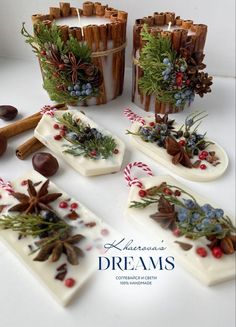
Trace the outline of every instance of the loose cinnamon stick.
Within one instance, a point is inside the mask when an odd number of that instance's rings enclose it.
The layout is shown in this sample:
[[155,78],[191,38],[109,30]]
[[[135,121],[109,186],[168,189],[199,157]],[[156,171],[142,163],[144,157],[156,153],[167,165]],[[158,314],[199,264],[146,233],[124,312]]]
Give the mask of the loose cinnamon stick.
[[85,2],[83,4],[83,15],[86,16],[92,16],[94,11],[94,6],[93,2],[89,1]]
[[70,3],[62,2],[60,2],[59,5],[60,5],[61,15],[64,17],[68,17],[70,14]]
[[47,14],[48,15],[35,14],[31,16],[32,24],[34,25],[38,23],[39,22],[41,22],[47,20],[51,20],[54,18],[51,15]]
[[37,114],[37,115],[25,118],[16,122],[1,128],[0,129],[0,133],[4,135],[7,138],[9,138],[17,135],[20,134],[25,131],[35,128],[39,122],[41,118],[41,114]]
[[50,14],[53,18],[57,19],[61,17],[61,12],[60,8],[54,7],[50,7],[49,11],[50,9]]
[[32,137],[21,145],[16,149],[16,155],[19,159],[23,160],[25,159],[31,154],[37,151],[43,147],[44,145],[38,140],[34,137]]
[[[4,135],[7,138],[9,138],[17,135],[25,131],[35,128],[39,122],[42,117],[41,113],[39,112],[37,112],[37,113],[15,122],[4,127],[0,128],[0,133]],[[59,104],[54,106],[51,108],[56,108],[59,110],[66,110],[67,108],[68,107],[64,104]]]

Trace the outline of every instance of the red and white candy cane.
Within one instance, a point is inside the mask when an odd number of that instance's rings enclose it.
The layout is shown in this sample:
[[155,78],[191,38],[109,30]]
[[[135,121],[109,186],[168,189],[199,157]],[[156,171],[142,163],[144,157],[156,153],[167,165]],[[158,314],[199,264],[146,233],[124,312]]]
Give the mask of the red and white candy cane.
[[143,125],[147,124],[146,123],[143,117],[140,116],[134,113],[130,108],[126,108],[123,113],[124,113],[125,117],[126,117],[132,122],[139,122]]
[[136,185],[137,187],[142,188],[142,186],[143,186],[141,182],[138,178],[134,177],[133,179],[131,176],[131,171],[133,167],[135,167],[142,168],[140,169],[148,174],[146,175],[153,176],[153,173],[151,169],[145,164],[141,162],[132,162],[134,163],[129,163],[124,170],[124,175],[125,179],[127,182],[128,186]]
[[40,111],[41,115],[50,115],[48,116],[54,117],[54,114],[57,109],[52,107],[53,106],[47,105],[45,105]]
[[1,188],[10,194],[14,193],[13,187],[12,186],[10,182],[4,182],[4,181],[1,177],[0,180],[0,188]]

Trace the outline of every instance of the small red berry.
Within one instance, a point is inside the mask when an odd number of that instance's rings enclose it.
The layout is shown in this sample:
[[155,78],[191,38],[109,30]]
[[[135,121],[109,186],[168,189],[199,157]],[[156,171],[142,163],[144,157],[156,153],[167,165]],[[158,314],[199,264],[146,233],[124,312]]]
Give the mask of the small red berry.
[[206,257],[207,256],[207,252],[205,248],[203,247],[198,247],[196,250],[197,254],[202,257]]
[[59,66],[58,66],[60,70],[64,70],[65,66],[64,64],[59,64]]
[[47,55],[46,54],[46,52],[47,51],[43,50],[39,53],[43,56]]
[[59,203],[59,207],[63,209],[67,208],[68,207],[68,203],[66,201],[62,201]]
[[93,157],[97,156],[97,154],[96,150],[92,150],[90,153],[92,157],[93,155]]
[[62,136],[61,138],[61,135],[56,135],[55,134],[54,139],[57,141],[61,140]]
[[187,86],[190,85],[191,81],[190,80],[186,80],[186,84]]
[[75,284],[75,280],[72,278],[67,278],[64,282],[65,286],[71,288],[69,287],[73,287]]
[[154,122],[150,122],[149,125],[150,127],[154,127],[155,125],[155,123]]
[[140,190],[138,194],[139,194],[140,197],[145,197],[147,194],[148,193],[144,190]]
[[185,140],[181,140],[178,142],[180,146],[185,146],[186,143]]
[[66,132],[63,130],[60,131],[60,136],[63,137],[65,136]]
[[172,189],[166,188],[164,188],[163,191],[164,194],[168,195],[172,195],[174,193],[170,190]]
[[62,125],[61,127],[61,131],[62,130],[66,131],[67,129],[68,128],[64,125]]
[[28,181],[27,180],[23,180],[21,183],[21,186],[25,186],[28,185]]
[[109,234],[109,230],[104,228],[104,229],[101,230],[101,235],[106,236]]
[[208,167],[204,164],[201,164],[200,167],[201,170],[206,170],[207,168]]
[[207,158],[201,154],[199,156],[200,161],[201,160],[205,160]]
[[119,150],[118,149],[114,149],[113,153],[116,154],[120,153],[119,152]]
[[182,234],[181,233],[180,229],[176,228],[172,231],[172,232],[174,236],[178,237]]
[[203,156],[204,155],[206,157],[207,157],[209,153],[206,151],[203,151],[201,152]]
[[70,207],[72,208],[70,209],[74,209],[73,210],[78,208],[78,204],[76,203],[72,203]]
[[175,196],[177,197],[181,196],[181,191],[177,190],[175,190],[174,193]]
[[54,129],[59,129],[61,127],[57,124],[55,124],[53,125]]
[[220,247],[215,247],[212,249],[212,253],[215,258],[220,259],[222,257],[223,253]]
[[205,160],[207,158],[208,154],[208,152],[206,151],[202,151],[199,156],[200,161],[201,160]]

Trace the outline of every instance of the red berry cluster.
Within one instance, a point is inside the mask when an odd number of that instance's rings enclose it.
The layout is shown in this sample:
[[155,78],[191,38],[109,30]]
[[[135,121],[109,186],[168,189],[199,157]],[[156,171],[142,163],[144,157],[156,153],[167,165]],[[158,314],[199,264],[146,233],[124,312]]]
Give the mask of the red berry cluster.
[[[216,246],[215,248],[214,246],[211,250],[212,255],[217,259],[219,259],[223,256],[223,252],[222,252],[221,248]],[[208,254],[206,248],[202,247],[198,247],[196,250],[196,252],[198,255],[202,257],[206,257]]]
[[[199,155],[199,159],[202,160],[206,160],[206,159],[208,156],[208,152],[206,151],[202,151]],[[207,168],[208,167],[204,164],[201,164],[199,167],[201,168],[199,169],[206,170]]]
[[67,129],[66,128],[64,125],[60,126],[59,124],[54,124],[53,126],[55,130],[59,130],[59,134],[56,134],[54,137],[54,139],[58,141],[62,139],[66,134]]

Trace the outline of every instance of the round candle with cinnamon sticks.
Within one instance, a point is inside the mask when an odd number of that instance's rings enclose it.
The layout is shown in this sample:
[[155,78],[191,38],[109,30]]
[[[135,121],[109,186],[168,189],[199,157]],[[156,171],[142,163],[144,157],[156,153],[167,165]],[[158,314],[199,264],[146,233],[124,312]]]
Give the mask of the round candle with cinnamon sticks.
[[[156,12],[151,16],[145,17],[136,20],[133,30],[133,77],[132,100],[137,105],[147,111],[153,110],[157,113],[173,113],[181,111],[192,102],[196,94],[202,96],[206,93],[211,91],[212,77],[201,71],[206,67],[203,63],[204,53],[203,54],[207,31],[207,26],[203,24],[196,24],[191,20],[185,20],[178,17],[172,12]],[[168,39],[168,42],[162,39]]]
[[[32,16],[32,20],[34,27],[34,41],[31,45],[38,55],[44,81],[44,87],[48,92],[52,100],[60,102],[65,102],[72,105],[85,105],[104,104],[122,94],[124,79],[126,36],[127,13],[97,2],[88,1],[83,3],[82,8],[71,7],[69,3],[60,3],[58,7],[50,7],[47,15],[36,14]],[[30,36],[23,25],[22,34],[30,40]],[[49,31],[49,37],[45,39],[43,44],[41,41],[45,36],[45,30]]]

